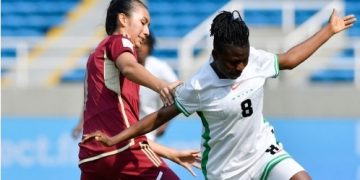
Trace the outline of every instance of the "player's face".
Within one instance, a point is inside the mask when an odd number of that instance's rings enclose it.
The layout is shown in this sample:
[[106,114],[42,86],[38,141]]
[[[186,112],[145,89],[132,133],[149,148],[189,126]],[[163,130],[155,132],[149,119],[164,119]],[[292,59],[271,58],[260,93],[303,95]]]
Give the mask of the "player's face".
[[219,71],[229,79],[235,79],[239,77],[246,66],[248,62],[249,52],[249,47],[244,47],[230,46],[231,45],[224,47],[224,50],[220,51],[218,51],[214,49],[213,54],[214,61]]
[[131,16],[129,17],[128,32],[133,43],[134,43],[135,47],[140,47],[144,42],[149,34],[149,32],[150,18],[149,13],[146,8],[140,5],[136,5],[133,10]]

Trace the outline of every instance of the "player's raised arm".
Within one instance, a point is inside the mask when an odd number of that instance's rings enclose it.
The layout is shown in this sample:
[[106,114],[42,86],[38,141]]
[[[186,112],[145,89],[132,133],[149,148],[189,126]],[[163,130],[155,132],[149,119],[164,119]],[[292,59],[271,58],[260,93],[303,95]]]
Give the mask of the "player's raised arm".
[[311,37],[303,42],[295,46],[286,52],[279,55],[279,63],[280,69],[292,69],[294,68],[303,62],[309,57],[329,39],[335,34],[349,28],[353,25],[356,20],[355,16],[351,15],[340,17],[334,8],[330,18],[328,24],[326,25]]
[[157,128],[168,121],[176,116],[180,113],[174,104],[173,105],[166,107],[164,107],[157,111],[146,116],[140,121],[133,125],[127,129],[112,137],[109,137],[105,134],[99,131],[84,135],[82,142],[83,143],[93,138],[97,141],[101,142],[107,146],[111,146],[120,142],[125,141],[130,139],[147,133]]

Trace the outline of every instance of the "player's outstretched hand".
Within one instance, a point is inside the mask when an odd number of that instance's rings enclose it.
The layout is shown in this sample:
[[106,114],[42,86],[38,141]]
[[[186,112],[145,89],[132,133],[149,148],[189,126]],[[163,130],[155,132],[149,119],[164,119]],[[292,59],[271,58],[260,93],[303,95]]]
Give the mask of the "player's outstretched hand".
[[160,95],[161,99],[163,102],[165,106],[169,106],[173,104],[174,102],[174,89],[178,86],[184,82],[180,81],[176,81],[174,82],[169,84],[163,87],[160,91]]
[[342,31],[351,27],[355,23],[356,19],[355,15],[349,15],[342,17],[340,17],[335,9],[334,8],[330,18],[329,23],[331,30],[334,34]]
[[110,137],[103,133],[99,131],[96,131],[96,132],[88,134],[83,135],[83,138],[81,143],[85,143],[90,140],[92,139],[96,139],[95,140],[100,142],[107,146],[111,146],[115,144],[113,142],[111,138],[112,137]]
[[192,170],[192,166],[197,168],[200,169],[201,169],[200,163],[201,161],[201,156],[199,151],[193,150],[186,150],[184,151],[177,151],[177,153],[173,154],[173,157],[169,158],[169,159],[178,164],[182,166],[186,169],[194,176],[196,176],[195,172]]

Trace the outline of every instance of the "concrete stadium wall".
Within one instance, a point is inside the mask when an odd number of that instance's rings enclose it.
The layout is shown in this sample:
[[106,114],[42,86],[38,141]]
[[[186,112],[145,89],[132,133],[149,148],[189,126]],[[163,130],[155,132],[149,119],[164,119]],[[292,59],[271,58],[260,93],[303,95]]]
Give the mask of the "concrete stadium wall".
[[[360,117],[360,89],[357,89],[353,86],[321,86],[299,87],[266,87],[264,107],[264,115],[270,117]],[[64,85],[53,88],[28,88],[24,89],[14,88],[2,88],[2,96],[1,107],[2,115],[9,116],[77,116],[81,113],[83,98],[83,92],[82,85],[74,84],[76,85]]]

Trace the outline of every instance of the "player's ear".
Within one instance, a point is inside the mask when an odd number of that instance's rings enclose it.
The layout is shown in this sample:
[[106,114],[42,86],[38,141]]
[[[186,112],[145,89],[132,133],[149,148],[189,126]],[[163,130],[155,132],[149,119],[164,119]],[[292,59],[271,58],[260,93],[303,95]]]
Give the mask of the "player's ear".
[[123,13],[119,13],[118,16],[118,22],[120,27],[126,27],[128,22],[128,17]]

